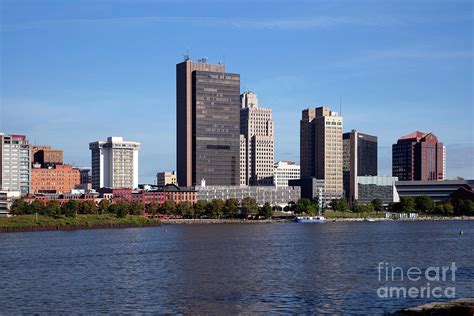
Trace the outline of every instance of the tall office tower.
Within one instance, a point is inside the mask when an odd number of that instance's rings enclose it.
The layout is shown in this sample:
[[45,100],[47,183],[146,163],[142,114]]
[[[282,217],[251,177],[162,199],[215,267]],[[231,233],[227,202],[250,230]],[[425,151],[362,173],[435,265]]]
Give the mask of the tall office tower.
[[314,178],[320,180],[324,180],[324,195],[333,198],[337,198],[343,195],[342,163],[343,159],[343,149],[342,138],[343,118],[336,112],[331,111],[326,105],[315,109],[307,109],[302,111],[302,118],[300,122],[300,152],[301,178],[304,179]]
[[350,132],[343,134],[343,180],[345,196],[348,202],[352,205],[355,201],[358,194],[358,186],[357,177],[362,176],[377,176],[377,137],[365,134],[353,130]]
[[268,108],[259,108],[256,93],[248,91],[241,95],[240,124],[240,132],[244,138],[243,145],[246,147],[240,151],[245,153],[244,161],[240,165],[245,167],[241,174],[245,180],[245,185],[273,185],[274,163],[274,126],[272,118],[272,111]]
[[178,185],[183,186],[190,186],[198,184],[203,178],[208,185],[239,185],[240,167],[239,124],[240,74],[226,73],[224,65],[220,64],[208,64],[204,58],[195,62],[186,57],[184,62],[177,64],[176,69],[177,107],[177,169]]
[[138,188],[138,152],[140,148],[140,143],[131,141],[124,141],[122,137],[108,137],[106,142],[101,141],[91,142],[89,146],[92,156],[92,185],[93,189],[97,189],[105,187],[110,188]]
[[396,144],[392,144],[392,176],[398,177],[399,181],[430,180],[441,180],[445,178],[443,167],[445,156],[444,146],[433,133],[425,133],[417,131],[399,139]]
[[6,135],[0,132],[0,166],[1,170],[0,177],[0,189],[4,191],[20,191],[22,195],[30,193],[31,177],[31,161],[30,146],[25,135]]

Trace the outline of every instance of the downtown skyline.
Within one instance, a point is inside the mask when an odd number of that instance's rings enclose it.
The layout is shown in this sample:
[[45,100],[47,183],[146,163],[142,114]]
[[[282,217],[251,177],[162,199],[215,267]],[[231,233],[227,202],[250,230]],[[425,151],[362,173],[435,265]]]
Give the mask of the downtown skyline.
[[[124,1],[106,15],[97,16],[92,4],[81,6],[82,10],[74,11],[75,4],[57,3],[58,11],[47,16],[47,9],[54,7],[48,2],[32,16],[33,2],[20,5],[5,0],[3,4],[2,41],[2,79],[0,131],[26,134],[32,144],[48,144],[65,150],[65,161],[90,167],[89,142],[109,136],[121,136],[141,143],[139,181],[153,183],[156,171],[175,170],[176,116],[175,65],[181,61],[187,47],[193,60],[207,55],[211,63],[225,61],[226,71],[241,74],[241,92],[248,89],[255,91],[261,103],[272,109],[275,123],[275,160],[291,160],[299,162],[299,118],[302,109],[326,105],[338,112],[341,97],[345,132],[355,129],[379,137],[379,175],[391,175],[391,146],[400,137],[417,130],[435,133],[447,146],[447,176],[473,178],[472,75],[472,30],[472,17],[466,12],[470,4],[465,1],[455,1],[458,7],[447,3],[435,2],[427,12],[407,5],[399,5],[394,12],[390,10],[390,3],[383,5],[365,2],[357,10],[348,2],[329,3],[324,1],[316,5],[300,2],[292,6],[287,2],[278,2],[277,8],[287,7],[287,18],[280,18],[274,9],[263,10],[262,5],[256,5],[250,16],[242,16],[251,3],[243,3],[240,17],[227,18],[221,4],[213,3],[214,8],[209,12],[192,5],[177,16],[172,3],[154,3],[147,12],[150,2],[139,4],[125,14],[118,9],[131,9],[131,2]],[[107,2],[99,2],[98,6],[107,7]],[[443,28],[436,25],[440,20],[444,22]],[[308,6],[304,14],[299,9]],[[166,33],[177,33],[176,38]]]

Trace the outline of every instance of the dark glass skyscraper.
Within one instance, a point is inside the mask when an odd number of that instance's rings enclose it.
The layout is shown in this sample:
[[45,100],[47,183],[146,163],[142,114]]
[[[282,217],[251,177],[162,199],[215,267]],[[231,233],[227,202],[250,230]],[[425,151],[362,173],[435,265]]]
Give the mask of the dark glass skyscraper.
[[398,177],[398,181],[431,180],[441,180],[445,178],[445,163],[446,159],[444,146],[433,133],[425,133],[417,131],[399,139],[396,144],[392,144],[392,173],[394,177]]
[[351,204],[355,202],[355,196],[357,196],[357,176],[377,176],[378,170],[378,165],[377,161],[378,157],[377,152],[377,148],[378,140],[376,136],[365,134],[353,130],[350,132],[343,134],[343,178],[345,197]]
[[225,73],[224,65],[219,64],[215,65],[202,61],[194,62],[188,59],[177,65],[177,177],[179,186],[190,186],[198,184],[204,179],[207,185],[239,185],[240,169],[240,75],[236,74]]

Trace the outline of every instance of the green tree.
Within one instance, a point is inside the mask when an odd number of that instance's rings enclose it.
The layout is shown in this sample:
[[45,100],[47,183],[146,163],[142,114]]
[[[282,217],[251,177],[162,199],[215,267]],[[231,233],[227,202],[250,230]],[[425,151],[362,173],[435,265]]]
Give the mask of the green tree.
[[470,200],[466,200],[460,199],[454,203],[454,212],[455,210],[457,214],[462,215],[474,215],[474,202]]
[[433,208],[434,205],[432,199],[428,196],[425,195],[421,196],[417,196],[415,199],[415,209],[420,212],[430,212]]
[[67,217],[76,217],[76,215],[79,209],[79,205],[77,201],[73,200],[69,200],[68,202],[64,203],[61,207],[61,214],[65,215]]
[[146,213],[151,214],[156,214],[158,210],[158,204],[155,202],[151,202],[145,205],[145,209]]
[[123,201],[118,201],[118,202],[109,206],[108,210],[110,213],[114,213],[118,218],[124,218],[128,215],[128,211],[129,207],[128,203],[127,203]]
[[371,203],[375,212],[383,212],[384,210],[383,203],[381,199],[376,198],[372,200]]
[[258,211],[258,205],[255,198],[249,197],[245,197],[241,202],[241,214],[244,218],[248,217],[248,215],[257,213]]
[[331,202],[331,206],[334,211],[339,211],[343,212],[349,210],[349,206],[347,201],[345,198],[341,198],[339,199],[333,199]]
[[115,212],[109,211],[110,203],[111,202],[107,199],[103,199],[99,202],[98,207],[97,211],[99,213],[97,214],[113,213]]
[[166,200],[162,205],[160,209],[160,212],[163,214],[176,214],[176,203],[172,200]]
[[40,200],[35,200],[29,204],[29,207],[27,208],[27,212],[24,213],[27,214],[33,214],[48,215],[46,212],[46,207],[44,201]]
[[15,215],[21,215],[28,214],[30,210],[30,204],[26,201],[23,199],[17,199],[15,200],[14,200],[10,208],[10,214]]
[[56,200],[52,200],[48,202],[44,208],[44,215],[55,217],[57,217],[61,216],[61,204]]
[[271,219],[272,217],[272,207],[268,202],[263,205],[263,206],[259,208],[259,213],[258,213],[260,217],[263,217],[267,219]]
[[129,214],[134,215],[143,215],[144,211],[144,207],[142,203],[137,201],[131,201],[133,202],[129,203]]
[[95,201],[87,200],[80,203],[78,212],[81,214],[96,214],[97,210],[97,205],[93,202]]
[[238,215],[238,205],[239,203],[237,199],[233,198],[230,198],[226,200],[225,203],[223,210],[224,216],[230,218],[236,218]]
[[301,214],[301,213],[305,213],[310,209],[312,204],[310,200],[306,198],[300,198],[297,202],[294,207],[294,213]]
[[415,211],[415,199],[412,197],[408,196],[406,197],[401,197],[400,200],[400,211],[403,212],[411,212]]
[[196,218],[200,218],[201,217],[205,214],[207,207],[208,202],[204,200],[198,200],[194,205],[194,215]]
[[206,215],[210,217],[211,218],[219,218],[223,215],[223,211],[225,203],[223,200],[219,199],[214,199],[209,203],[208,204],[206,210]]
[[184,202],[177,203],[176,207],[177,211],[176,213],[186,218],[193,218],[194,216],[194,209],[192,203],[188,201],[182,201]]

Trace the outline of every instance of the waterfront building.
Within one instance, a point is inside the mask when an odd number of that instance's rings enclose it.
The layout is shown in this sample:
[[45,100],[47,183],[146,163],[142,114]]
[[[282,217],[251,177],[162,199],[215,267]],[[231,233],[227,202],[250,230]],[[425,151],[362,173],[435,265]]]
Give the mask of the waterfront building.
[[197,199],[200,200],[211,201],[214,199],[220,199],[225,200],[230,198],[234,198],[240,201],[247,197],[255,198],[258,204],[261,205],[268,203],[273,206],[285,207],[290,203],[295,203],[301,198],[300,186],[294,186],[279,187],[273,186],[212,186],[203,185],[194,187],[197,192]]
[[0,190],[5,191],[20,191],[22,195],[28,194],[30,192],[31,180],[31,160],[30,145],[25,135],[14,135],[16,134],[6,135],[0,132],[0,162],[1,166],[0,181]]
[[19,199],[21,196],[21,192],[19,191],[0,191],[0,217],[4,217],[9,216],[9,211],[12,204],[15,199]]
[[275,186],[288,186],[288,180],[295,180],[300,179],[300,165],[294,162],[290,161],[278,161],[274,166],[274,177],[273,182]]
[[172,172],[158,172],[156,176],[157,176],[157,186],[165,186],[169,184],[177,184],[177,177],[175,171],[170,171]]
[[204,179],[211,185],[240,185],[240,180],[240,127],[240,74],[226,73],[224,64],[209,64],[204,58],[195,62],[186,57],[183,62],[176,65],[177,119],[177,178],[179,186],[192,186]]
[[55,193],[65,193],[70,191],[80,184],[80,170],[68,164],[59,164],[45,168],[41,168],[41,163],[34,163],[31,172],[31,191],[34,193],[42,192]]
[[398,193],[396,189],[395,184],[398,179],[396,177],[386,176],[357,176],[357,189],[355,193],[353,202],[363,203],[365,204],[369,203],[374,199],[380,199],[384,205],[394,202],[399,202],[399,198]]
[[43,168],[53,166],[57,164],[63,164],[63,150],[51,149],[51,146],[37,146],[35,145],[31,147],[32,163],[39,163]]
[[345,198],[352,206],[357,199],[358,193],[358,177],[365,176],[377,176],[378,167],[377,162],[377,137],[370,135],[361,133],[355,130],[343,134],[343,182]]
[[116,188],[134,188],[138,187],[138,152],[140,148],[140,143],[132,141],[124,141],[122,137],[108,137],[106,142],[102,141],[91,142],[89,146],[92,158],[92,187],[96,190],[103,187]]
[[189,202],[193,204],[197,201],[197,192],[191,187],[180,187],[174,184],[171,184],[149,190],[139,189],[141,190],[133,190],[130,188],[118,188],[120,189],[103,188],[99,190],[102,197],[110,199],[113,201],[139,202],[145,205],[151,203],[155,203],[160,207],[167,201],[172,201],[176,203]]
[[69,193],[37,193],[29,196],[24,199],[30,203],[36,200],[42,201],[45,204],[53,200],[58,201],[62,205],[66,203],[71,200],[75,200],[79,203],[86,201],[91,201],[96,203],[100,202],[99,193],[95,192],[73,192]]
[[240,184],[249,185],[273,185],[274,163],[274,123],[272,117],[272,111],[268,108],[259,108],[258,99],[254,92],[248,91],[241,95],[240,124],[240,134],[244,136],[241,140],[241,146],[245,146],[241,150],[241,159],[245,159],[241,163],[241,178],[245,180]]
[[[313,109],[307,109],[302,111],[302,118],[300,122],[300,149],[301,179],[312,178],[319,180],[324,180],[324,194],[328,196],[339,198],[343,196],[343,179],[342,175],[343,153],[342,133],[343,125],[343,118],[336,112],[331,111],[329,107],[325,106]],[[313,184],[313,181],[301,181],[302,185],[308,184]],[[314,192],[310,187],[308,190],[302,188],[302,192]],[[312,199],[315,196],[303,196],[304,197]]]
[[392,144],[392,175],[402,181],[413,181],[442,180],[445,178],[445,162],[446,152],[444,146],[433,133],[425,133],[417,131],[399,139],[396,144]]
[[451,195],[456,191],[462,187],[466,185],[474,186],[474,180],[441,180],[439,181],[397,181],[395,184],[399,197],[411,196],[413,197],[425,195],[431,197],[434,202],[445,202],[449,201]]

